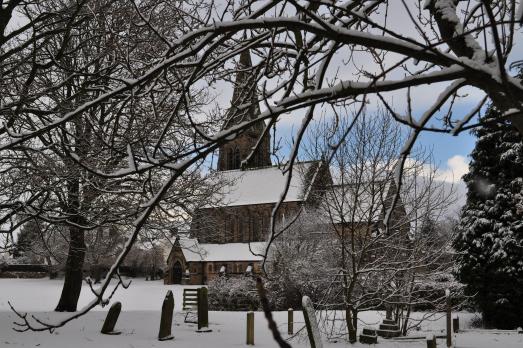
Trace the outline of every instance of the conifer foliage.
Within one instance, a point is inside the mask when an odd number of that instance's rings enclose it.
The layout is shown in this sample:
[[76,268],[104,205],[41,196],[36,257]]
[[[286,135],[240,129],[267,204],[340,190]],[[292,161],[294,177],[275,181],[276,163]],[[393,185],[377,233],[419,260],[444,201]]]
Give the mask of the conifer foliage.
[[[466,286],[466,292],[470,295],[474,295],[475,302],[483,315],[484,324],[489,327],[512,329],[523,325],[523,146],[522,137],[508,121],[488,123],[476,130],[477,142],[471,155],[470,172],[463,178],[468,187],[467,201],[461,215],[460,230],[454,243],[455,248],[458,252],[458,277]],[[492,121],[501,114],[492,107],[487,113],[484,121]]]

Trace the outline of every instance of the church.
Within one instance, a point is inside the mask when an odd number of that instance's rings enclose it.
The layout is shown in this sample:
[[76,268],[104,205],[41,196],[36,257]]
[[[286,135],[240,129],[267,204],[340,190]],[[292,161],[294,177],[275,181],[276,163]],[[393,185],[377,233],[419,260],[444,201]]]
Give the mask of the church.
[[[164,282],[168,284],[205,284],[218,275],[237,275],[260,272],[262,255],[265,251],[265,242],[269,233],[272,211],[279,199],[289,177],[280,167],[272,165],[270,153],[270,133],[263,134],[265,127],[264,121],[260,121],[248,130],[220,147],[217,166],[217,179],[230,184],[216,196],[208,201],[217,203],[202,207],[195,212],[191,224],[189,237],[177,238],[168,256]],[[315,204],[325,190],[326,185],[331,181],[328,168],[319,161],[295,163],[293,170],[289,190],[276,218],[278,224],[295,216],[303,204]],[[240,56],[232,100],[223,129],[256,117],[260,112],[255,90],[252,86],[250,70],[252,64],[249,52],[245,50]],[[253,105],[243,113],[234,106],[243,104],[250,100]],[[261,141],[243,169],[241,164],[250,154],[261,137]]]
[[[265,131],[265,123],[261,121],[219,148],[215,179],[226,185],[213,197],[209,197],[209,204],[201,207],[194,212],[188,236],[177,238],[167,257],[164,280],[165,284],[206,284],[219,275],[237,276],[260,273],[270,228],[271,215],[287,183],[288,175],[281,167],[271,164],[270,133]],[[382,223],[385,212],[396,190],[396,185],[389,180],[373,183],[371,192],[367,192],[359,200],[358,206],[350,208],[350,216],[336,216],[336,207],[330,207],[329,203],[342,202],[348,207],[355,201],[350,183],[342,186],[334,184],[328,166],[321,161],[295,162],[287,194],[275,217],[275,225],[281,225],[292,220],[302,207],[314,209],[320,206],[335,210],[327,214],[334,218],[337,233],[346,229],[346,224],[357,225],[375,230],[383,229]],[[248,120],[253,120],[260,112],[251,72],[252,64],[249,52],[244,50],[240,57],[231,104],[222,130]],[[392,218],[406,231],[402,235],[407,236],[409,227],[401,198]],[[380,201],[370,218],[363,218],[368,212],[370,202]],[[251,107],[240,113],[236,105],[247,104],[251,100]],[[241,169],[241,164],[245,159],[248,164]],[[255,147],[254,154],[248,157]],[[358,215],[363,216],[354,220]]]

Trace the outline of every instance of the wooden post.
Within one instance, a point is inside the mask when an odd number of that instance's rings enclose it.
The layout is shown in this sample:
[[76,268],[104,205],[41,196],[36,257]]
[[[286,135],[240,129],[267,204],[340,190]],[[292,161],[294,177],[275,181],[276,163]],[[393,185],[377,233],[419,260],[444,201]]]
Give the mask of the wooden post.
[[428,334],[426,340],[427,348],[436,348],[436,338],[434,334],[430,334],[429,336]]
[[160,328],[158,338],[161,341],[169,340],[175,338],[171,334],[172,320],[173,316],[174,304],[174,300],[173,295],[171,289],[167,293],[162,305],[161,317]]
[[453,330],[454,333],[458,333],[459,331],[459,317],[457,315],[453,318],[452,322]]
[[197,295],[197,312],[198,318],[197,325],[198,323],[198,328],[197,332],[209,332],[213,331],[209,329],[208,312],[208,291],[206,287],[198,288]]
[[312,302],[308,296],[303,296],[302,300],[303,314],[305,321],[306,326],[310,344],[311,348],[323,348],[320,334],[318,326],[316,319],[315,311],[313,307]]
[[447,310],[446,317],[446,343],[447,347],[451,347],[452,345],[452,340],[451,333],[452,335],[451,320],[451,301],[450,290],[448,289],[447,288],[445,292],[446,296],[446,312]]
[[293,335],[293,310],[294,309],[290,308],[288,310],[288,335]]
[[122,332],[114,331],[115,325],[118,319],[119,315],[121,311],[121,303],[119,302],[115,302],[110,308],[107,315],[102,328],[101,331],[102,334],[114,335],[118,335]]
[[246,340],[246,344],[249,345],[254,345],[254,312],[251,311],[247,313],[247,325],[246,336],[247,336]]

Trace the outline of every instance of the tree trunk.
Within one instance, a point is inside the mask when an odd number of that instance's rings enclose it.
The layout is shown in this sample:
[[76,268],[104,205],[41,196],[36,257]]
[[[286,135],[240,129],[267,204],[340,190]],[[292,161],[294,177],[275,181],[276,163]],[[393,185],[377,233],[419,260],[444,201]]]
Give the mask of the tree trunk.
[[60,299],[55,311],[64,312],[73,312],[77,310],[77,305],[81,290],[83,277],[83,271],[82,273],[86,249],[84,237],[84,232],[81,228],[71,226],[69,229],[70,237],[70,241],[68,255],[65,268],[65,274],[64,283]]
[[349,342],[354,344],[357,340],[357,333],[356,328],[354,325],[355,320],[354,319],[352,315],[353,313],[350,307],[350,306],[346,308],[346,321],[349,337]]

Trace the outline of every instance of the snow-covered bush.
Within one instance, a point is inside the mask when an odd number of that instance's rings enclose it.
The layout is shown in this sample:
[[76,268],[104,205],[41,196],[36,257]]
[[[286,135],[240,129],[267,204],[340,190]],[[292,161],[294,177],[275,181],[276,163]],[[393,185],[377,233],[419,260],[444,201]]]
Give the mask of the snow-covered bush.
[[246,276],[242,277],[235,277],[219,276],[208,282],[209,300],[209,310],[256,310],[259,306],[259,301],[256,289],[256,281],[251,277]]

